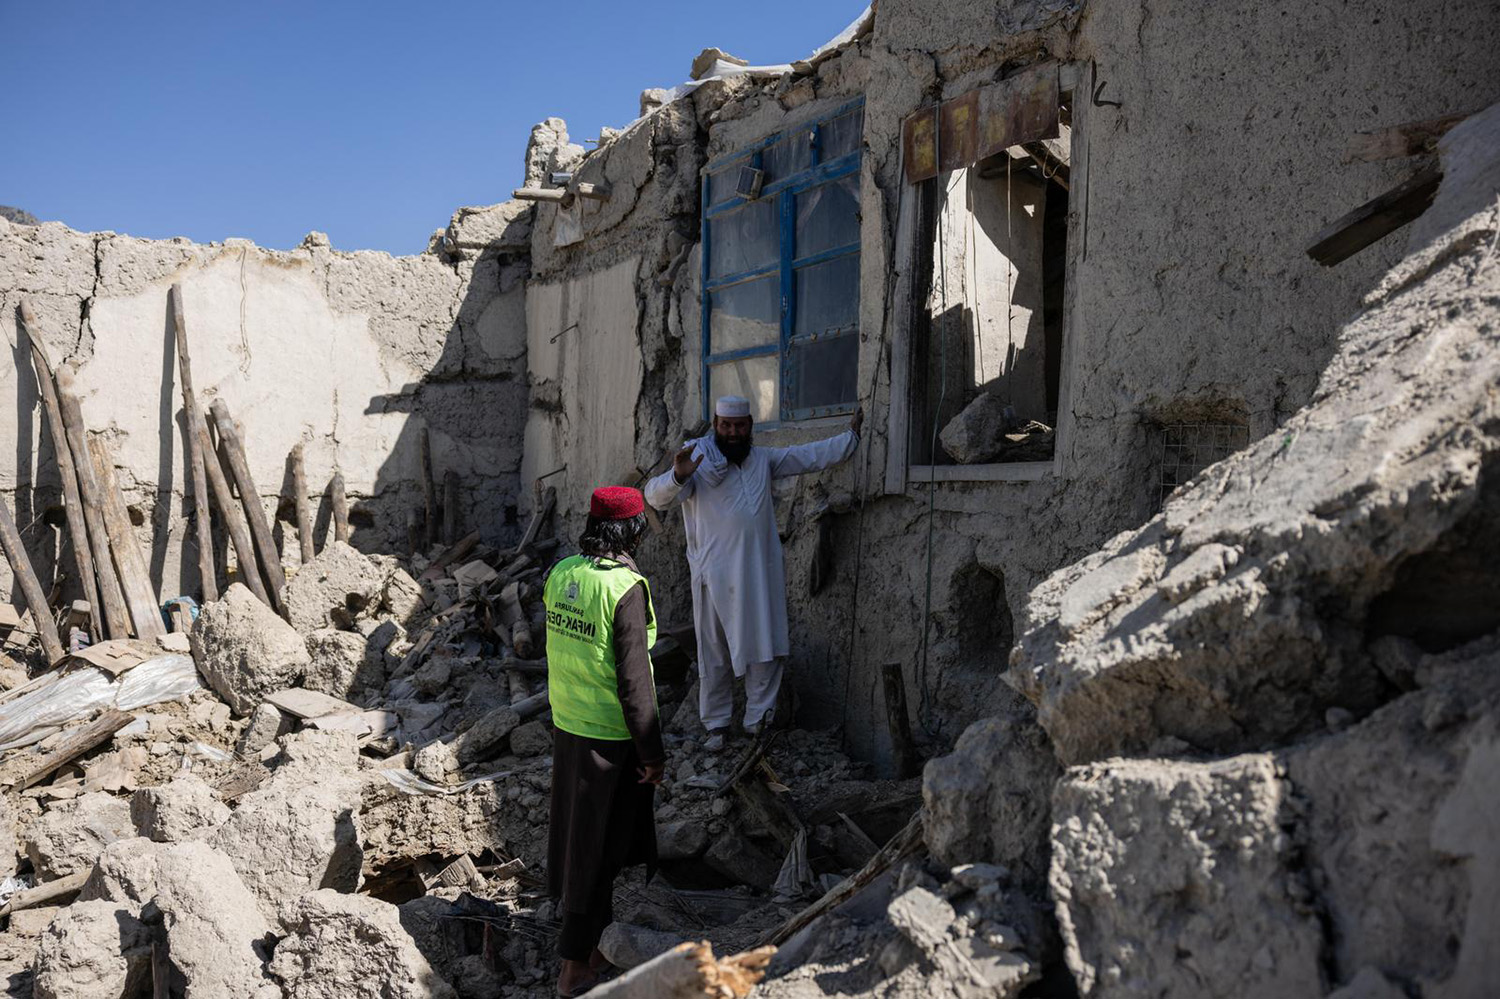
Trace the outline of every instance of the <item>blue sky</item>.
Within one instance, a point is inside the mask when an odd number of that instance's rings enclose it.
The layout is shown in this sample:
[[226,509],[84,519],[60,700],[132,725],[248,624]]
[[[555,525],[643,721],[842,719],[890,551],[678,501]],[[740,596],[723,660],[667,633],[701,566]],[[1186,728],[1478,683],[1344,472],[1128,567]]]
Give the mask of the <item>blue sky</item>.
[[801,58],[844,28],[863,8],[864,0],[761,0],[749,5],[710,0],[637,3],[590,0],[550,6],[509,2],[240,2],[0,0],[0,116],[7,139],[0,161],[0,202],[85,230],[112,230],[155,239],[183,235],[202,242],[242,236],[269,247],[291,248],[310,230],[325,230],[338,248],[418,253],[458,205],[497,203],[519,184],[529,126],[553,114],[567,119],[574,142],[597,136],[600,125],[619,126],[636,116],[639,90],[682,82],[697,51],[715,44],[758,65]]

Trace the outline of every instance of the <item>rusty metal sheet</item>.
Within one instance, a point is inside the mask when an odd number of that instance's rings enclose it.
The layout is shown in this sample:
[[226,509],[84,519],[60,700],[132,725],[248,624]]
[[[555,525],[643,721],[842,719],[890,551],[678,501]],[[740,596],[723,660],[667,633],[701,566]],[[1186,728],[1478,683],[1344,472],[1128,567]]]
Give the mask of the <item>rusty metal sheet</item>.
[[1013,146],[1059,136],[1059,117],[1058,66],[1048,62],[981,89],[978,93],[979,134],[975,162],[994,156]]
[[913,113],[906,118],[903,124],[904,166],[907,183],[917,183],[937,176],[937,106],[932,106]]
[[939,169],[945,172],[965,167],[976,162],[976,152],[978,141],[978,91],[971,91],[961,96],[944,102],[939,107]]

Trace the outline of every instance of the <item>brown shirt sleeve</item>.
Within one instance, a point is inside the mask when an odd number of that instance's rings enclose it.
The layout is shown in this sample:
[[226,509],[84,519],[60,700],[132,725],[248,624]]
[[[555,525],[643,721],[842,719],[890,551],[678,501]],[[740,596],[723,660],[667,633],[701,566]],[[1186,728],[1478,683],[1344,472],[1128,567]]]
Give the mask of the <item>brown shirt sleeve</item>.
[[647,602],[644,584],[636,584],[616,605],[613,637],[617,676],[617,692],[624,711],[626,724],[643,765],[664,763],[665,755],[647,641]]

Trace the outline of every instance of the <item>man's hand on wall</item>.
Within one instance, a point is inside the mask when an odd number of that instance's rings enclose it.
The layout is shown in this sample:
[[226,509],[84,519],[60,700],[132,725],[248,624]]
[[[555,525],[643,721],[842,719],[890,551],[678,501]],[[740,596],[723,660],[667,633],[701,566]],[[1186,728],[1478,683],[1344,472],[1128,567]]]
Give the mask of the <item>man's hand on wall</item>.
[[862,406],[857,406],[850,420],[850,429],[857,434],[861,433],[862,425],[864,421],[864,415]]
[[684,484],[692,476],[703,459],[701,454],[696,459],[692,457],[693,447],[689,445],[678,451],[674,457],[673,464],[674,478],[679,485]]

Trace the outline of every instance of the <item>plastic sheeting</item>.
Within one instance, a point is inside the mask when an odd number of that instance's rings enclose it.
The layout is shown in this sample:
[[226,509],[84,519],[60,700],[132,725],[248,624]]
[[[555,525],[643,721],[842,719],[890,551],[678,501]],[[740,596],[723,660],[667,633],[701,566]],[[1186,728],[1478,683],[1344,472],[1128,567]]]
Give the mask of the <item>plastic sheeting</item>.
[[101,707],[128,711],[180,698],[203,687],[191,655],[164,654],[141,663],[115,678],[91,665],[61,672],[39,687],[0,706],[0,752],[36,741],[36,733],[60,728],[70,722],[83,720]]
[[480,784],[489,782],[512,775],[511,771],[497,772],[485,775],[451,786],[438,785],[428,781],[408,770],[392,768],[378,771],[388,782],[404,794],[415,795],[441,796],[462,793]]

